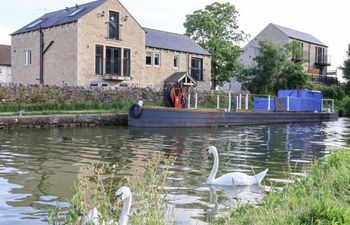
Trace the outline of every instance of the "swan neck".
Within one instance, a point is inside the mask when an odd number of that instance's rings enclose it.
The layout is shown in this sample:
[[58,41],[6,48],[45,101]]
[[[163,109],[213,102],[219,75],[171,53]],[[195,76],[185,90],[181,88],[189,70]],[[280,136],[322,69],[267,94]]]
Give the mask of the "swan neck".
[[208,183],[213,183],[215,179],[217,171],[218,171],[219,161],[219,159],[217,151],[214,151],[213,153],[214,159],[214,163],[211,171],[209,176],[207,180]]
[[121,225],[127,225],[128,221],[128,219],[130,211],[132,199],[132,195],[130,193],[130,196],[124,200],[124,202],[122,212],[119,219],[118,224]]

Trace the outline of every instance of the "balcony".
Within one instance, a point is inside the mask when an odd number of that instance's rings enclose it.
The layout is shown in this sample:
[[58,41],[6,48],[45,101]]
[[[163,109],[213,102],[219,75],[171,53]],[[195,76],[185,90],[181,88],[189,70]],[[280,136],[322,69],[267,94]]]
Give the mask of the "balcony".
[[318,75],[310,75],[313,82],[313,83],[317,84],[330,85],[338,85],[339,83],[339,82],[336,76],[332,76]]
[[319,54],[321,55],[316,55],[315,61],[315,65],[318,66],[324,67],[325,66],[330,66],[331,64],[331,59],[330,55],[327,55],[323,54],[325,55]]
[[127,81],[131,80],[130,73],[130,59],[128,58],[120,59],[122,58],[103,58],[105,59],[100,58],[96,58],[96,74],[98,74],[102,75],[104,80],[117,81]]

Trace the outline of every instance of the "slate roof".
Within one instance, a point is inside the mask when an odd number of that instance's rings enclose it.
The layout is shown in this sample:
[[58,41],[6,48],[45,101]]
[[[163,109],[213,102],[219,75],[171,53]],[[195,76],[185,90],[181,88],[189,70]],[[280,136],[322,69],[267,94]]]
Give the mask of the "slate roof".
[[[38,30],[40,27],[45,28],[56,26],[69,23],[75,22],[80,18],[93,10],[107,1],[105,0],[97,0],[99,1],[94,1],[89,3],[83,4],[57,11],[49,13],[46,14],[35,20],[23,27],[11,34],[15,35],[32,31]],[[71,15],[74,11],[78,10],[80,9],[82,10],[73,15]],[[37,24],[33,26],[29,26],[36,23],[40,21],[40,20],[44,20],[42,22]]]
[[[11,34],[14,35],[38,30],[40,28],[47,28],[70,23],[75,22],[82,17],[107,1],[108,0],[99,0],[80,5],[49,13],[46,14],[35,20]],[[147,28],[143,28],[146,33],[146,46],[151,47],[164,49],[197,54],[204,55],[211,55],[207,51],[202,48],[186,35],[179,34],[156,30]],[[76,11],[78,12],[76,14],[72,13]]]
[[210,53],[209,52],[205,50],[197,44],[189,37],[185,35],[167,32],[148,28],[144,28],[144,29],[146,33],[146,46],[149,47],[164,49],[177,51],[181,52],[185,52],[198,54],[203,55],[208,55],[209,57]]
[[327,45],[326,45],[310,34],[302,32],[285,27],[274,24],[272,24],[284,33],[291,38],[297,39],[303,41],[315,44],[327,47]]
[[11,66],[11,46],[7,45],[0,45],[0,65],[9,66]]
[[196,83],[196,82],[194,78],[187,72],[175,72],[166,79],[165,82],[179,82],[185,78],[187,76],[195,85]]

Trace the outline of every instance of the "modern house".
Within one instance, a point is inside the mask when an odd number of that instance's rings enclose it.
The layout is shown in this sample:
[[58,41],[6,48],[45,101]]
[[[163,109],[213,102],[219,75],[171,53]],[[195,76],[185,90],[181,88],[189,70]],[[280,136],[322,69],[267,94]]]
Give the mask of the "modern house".
[[11,81],[11,46],[7,45],[0,45],[0,83],[10,83]]
[[330,58],[328,54],[328,46],[310,34],[302,32],[285,27],[270,23],[267,27],[266,27],[254,38],[243,48],[241,54],[239,58],[240,63],[247,67],[255,66],[254,58],[259,54],[260,49],[259,42],[267,39],[282,46],[291,42],[295,42],[299,45],[303,55],[291,55],[291,60],[296,62],[303,61],[304,71],[308,73],[314,77],[318,78],[327,76],[327,67],[331,65]]
[[186,72],[196,81],[195,85],[201,89],[209,89],[211,76],[211,57],[209,53],[198,45],[187,36],[143,27],[136,20],[118,0],[100,0],[45,14],[12,34],[12,73],[14,83],[90,86],[113,87],[163,87],[164,81],[173,74],[179,72]]

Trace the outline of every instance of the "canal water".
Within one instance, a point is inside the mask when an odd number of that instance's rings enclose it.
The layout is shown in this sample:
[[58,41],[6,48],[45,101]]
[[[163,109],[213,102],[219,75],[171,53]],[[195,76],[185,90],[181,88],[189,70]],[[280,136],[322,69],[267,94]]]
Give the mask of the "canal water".
[[[177,129],[158,129],[118,127],[100,127],[0,130],[0,224],[4,225],[11,224],[22,225],[46,224],[47,211],[55,206],[56,202],[71,198],[73,185],[87,172],[81,169],[94,162],[118,163],[121,168],[118,173],[118,177],[129,177],[129,179],[137,179],[136,171],[142,170],[144,163],[156,151],[177,157],[170,173],[167,199],[174,212],[176,224],[208,224],[216,216],[226,212],[231,205],[240,202],[250,202],[257,205],[271,185],[281,187],[290,182],[290,176],[304,176],[314,160],[329,153],[332,148],[345,146],[350,143],[350,120],[342,118],[334,122],[266,125],[254,125],[225,128]],[[202,158],[208,145],[214,145],[218,148],[220,159],[219,174],[235,171],[239,171],[251,174],[269,168],[268,174],[263,185],[257,186],[234,188],[211,187],[205,184],[213,163],[212,156]],[[72,143],[62,143],[62,136],[74,137]]]

